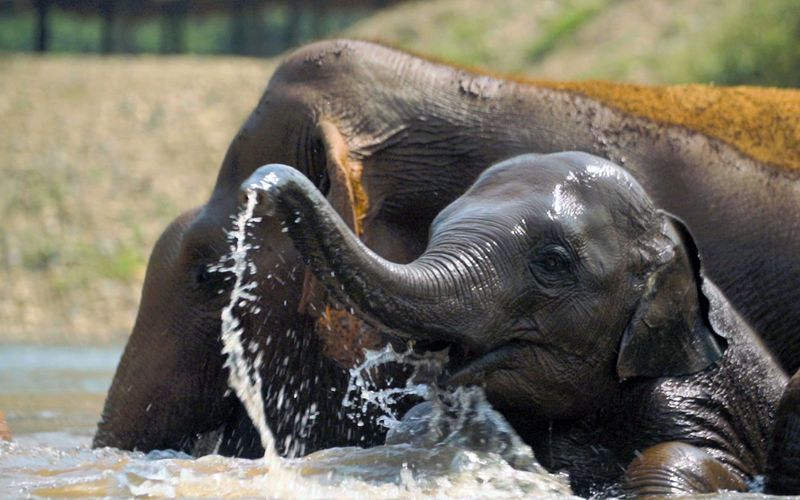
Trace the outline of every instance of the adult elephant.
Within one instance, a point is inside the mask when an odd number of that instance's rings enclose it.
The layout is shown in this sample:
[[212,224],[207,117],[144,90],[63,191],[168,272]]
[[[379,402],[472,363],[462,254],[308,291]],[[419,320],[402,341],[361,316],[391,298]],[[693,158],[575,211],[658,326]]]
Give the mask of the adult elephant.
[[318,276],[331,290],[392,331],[425,342],[443,342],[466,347],[469,353],[447,380],[452,385],[481,385],[493,406],[503,413],[547,469],[568,472],[573,490],[580,495],[620,494],[620,487],[638,496],[747,490],[747,483],[766,470],[767,445],[776,409],[787,379],[760,341],[711,282],[704,282],[694,242],[682,223],[658,209],[631,175],[607,160],[583,153],[518,156],[489,168],[464,195],[445,208],[432,223],[428,248],[411,264],[393,264],[370,251],[354,235],[307,178],[290,167],[278,165],[262,167],[242,186],[259,192],[258,215],[277,217]]
[[[243,409],[227,391],[219,338],[220,313],[226,302],[227,277],[207,271],[228,249],[223,230],[238,209],[239,186],[260,165],[276,162],[294,165],[319,187],[351,228],[375,253],[399,263],[413,260],[425,248],[428,226],[438,212],[458,196],[492,163],[523,153],[581,149],[623,163],[661,206],[683,217],[695,234],[709,274],[788,367],[800,360],[795,324],[800,323],[800,256],[798,185],[800,155],[797,143],[800,97],[791,91],[697,87],[653,88],[607,84],[548,84],[499,79],[432,62],[375,44],[333,40],[297,50],[276,70],[262,99],[231,144],[208,203],[179,216],[160,238],[150,259],[137,320],[110,389],[94,444],[131,449],[173,448],[194,451],[203,436],[221,436],[218,452],[253,457],[261,452],[260,443]],[[330,389],[343,390],[347,367],[362,344],[375,345],[377,338],[355,320],[324,313],[328,305],[290,241],[273,222],[260,230],[261,248],[252,255],[259,273],[261,308],[245,318],[245,341],[260,344],[265,357],[262,368],[269,422],[285,452],[298,453],[332,445],[381,440],[380,432],[352,425],[341,413]],[[356,340],[350,346],[340,345],[341,332]],[[313,406],[319,417],[302,422]]]

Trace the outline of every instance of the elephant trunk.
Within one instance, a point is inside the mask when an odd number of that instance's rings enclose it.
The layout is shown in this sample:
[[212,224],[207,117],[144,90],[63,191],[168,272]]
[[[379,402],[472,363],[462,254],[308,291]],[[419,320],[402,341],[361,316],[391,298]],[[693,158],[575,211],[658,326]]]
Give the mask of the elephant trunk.
[[257,198],[256,215],[277,217],[316,276],[337,299],[354,306],[392,331],[422,341],[443,341],[476,347],[478,339],[468,333],[475,319],[484,315],[486,306],[478,300],[467,274],[474,268],[474,262],[464,262],[465,257],[440,246],[437,251],[427,250],[425,254],[410,264],[398,264],[387,261],[370,250],[358,239],[325,198],[305,176],[293,168],[282,165],[268,165],[258,169],[242,186],[242,197],[246,198],[248,192],[255,191]]

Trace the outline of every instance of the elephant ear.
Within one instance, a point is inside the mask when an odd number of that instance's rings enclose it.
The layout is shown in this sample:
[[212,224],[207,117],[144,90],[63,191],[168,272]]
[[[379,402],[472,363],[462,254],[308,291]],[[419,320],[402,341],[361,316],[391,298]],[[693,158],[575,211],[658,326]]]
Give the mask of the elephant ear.
[[[361,186],[360,177],[362,170],[361,164],[350,159],[349,149],[343,135],[331,121],[321,120],[314,131],[315,140],[315,158],[322,164],[312,166],[321,172],[321,180],[319,188],[326,196],[331,205],[354,233],[361,235],[363,228],[363,220],[365,216],[366,197]],[[306,268],[301,297],[298,306],[298,312],[307,313],[311,310],[313,316],[326,309],[327,295],[319,285],[310,268]]]
[[655,377],[687,375],[701,371],[717,361],[722,355],[727,342],[715,333],[708,319],[709,304],[702,292],[701,266],[697,248],[687,228],[680,220],[669,214],[659,211],[662,216],[662,230],[655,243],[656,267],[647,280],[644,291],[630,322],[622,336],[617,363],[617,375],[623,380],[635,377]]

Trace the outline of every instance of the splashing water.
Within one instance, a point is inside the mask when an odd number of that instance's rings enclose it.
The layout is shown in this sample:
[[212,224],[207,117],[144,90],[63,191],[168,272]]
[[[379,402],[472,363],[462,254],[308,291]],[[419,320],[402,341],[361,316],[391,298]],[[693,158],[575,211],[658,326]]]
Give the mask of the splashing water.
[[[260,372],[265,356],[252,345],[243,345],[243,314],[257,310],[256,269],[247,254],[257,246],[247,242],[248,229],[261,220],[253,216],[257,198],[255,192],[248,192],[246,205],[234,219],[228,238],[231,252],[210,270],[232,275],[233,287],[228,305],[222,311],[221,337],[229,375],[228,383],[242,403],[257,430],[266,453],[263,460],[248,460],[212,455],[196,459],[177,452],[152,452],[148,454],[109,449],[90,450],[89,441],[102,400],[101,394],[111,378],[110,370],[97,398],[97,406],[76,436],[66,434],[58,423],[44,433],[18,434],[16,443],[0,442],[0,489],[5,495],[58,497],[139,496],[183,497],[235,497],[308,498],[487,497],[562,497],[570,493],[564,478],[545,473],[533,460],[531,451],[486,401],[479,389],[443,391],[433,383],[447,361],[446,352],[419,355],[412,350],[397,352],[390,346],[376,352],[367,352],[363,363],[349,371],[351,378],[343,404],[352,419],[378,417],[377,422],[390,430],[387,444],[366,449],[354,447],[331,448],[297,459],[282,459],[276,455],[273,436],[267,424]],[[391,362],[406,367],[412,374],[391,388],[393,381],[376,377],[377,369]],[[407,396],[428,401],[430,408],[419,405],[401,420],[396,413],[397,403]],[[0,363],[0,406],[14,408],[2,399],[4,370]],[[46,408],[55,408],[64,402],[54,399]],[[50,364],[45,362],[36,372],[43,375]],[[9,421],[15,428],[13,412]],[[20,386],[18,381],[5,387]]]
[[[433,399],[438,391],[434,381],[436,376],[442,372],[448,360],[447,351],[420,354],[414,351],[412,345],[403,353],[398,353],[390,343],[382,349],[377,351],[366,350],[363,362],[349,370],[350,376],[346,393],[342,403],[343,408],[355,410],[347,415],[353,420],[363,424],[362,420],[372,414],[371,409],[378,410],[377,423],[388,429],[396,428],[400,417],[396,414],[398,402],[409,397],[417,397],[426,400]],[[403,365],[413,369],[411,375],[407,377],[404,385],[400,387],[380,387],[379,381],[375,380],[374,374],[379,367],[391,363]]]
[[[535,461],[529,447],[523,444],[501,416],[492,410],[480,389],[460,390],[451,393],[443,392],[434,383],[448,361],[447,351],[419,354],[410,345],[405,352],[398,353],[390,343],[380,351],[366,351],[364,362],[349,370],[350,378],[342,405],[348,411],[347,416],[360,425],[365,425],[364,418],[374,418],[394,436],[395,445],[374,448],[372,452],[353,447],[324,450],[298,461],[283,461],[276,455],[274,439],[266,421],[260,372],[264,356],[255,343],[251,346],[256,355],[253,364],[249,363],[242,341],[243,326],[235,311],[246,311],[249,305],[257,304],[256,281],[247,281],[247,275],[256,276],[255,264],[248,257],[248,252],[257,247],[247,242],[247,229],[262,220],[253,216],[258,199],[257,191],[249,189],[245,206],[233,219],[233,229],[227,233],[230,251],[212,271],[233,274],[234,280],[229,303],[222,311],[221,339],[226,360],[224,365],[229,371],[228,383],[241,401],[259,433],[273,483],[278,473],[294,484],[300,479],[294,474],[310,461],[314,470],[326,470],[324,483],[352,481],[353,476],[364,475],[363,466],[349,471],[343,476],[338,475],[342,464],[361,464],[361,457],[370,457],[375,453],[392,463],[391,456],[401,461],[400,467],[392,470],[401,472],[392,482],[404,485],[407,491],[421,485],[414,480],[408,459],[414,458],[413,444],[425,444],[423,455],[414,459],[412,468],[416,470],[420,464],[433,460],[437,464],[429,466],[439,482],[442,473],[457,473],[492,463],[527,471],[535,471],[540,478],[548,476]],[[399,438],[407,429],[396,413],[398,403],[409,396],[434,403],[419,432],[419,423],[412,423],[416,436],[406,442]],[[374,375],[378,368],[389,363],[411,368],[412,372],[400,387],[381,387]],[[268,190],[277,179],[273,173],[261,180],[260,187]],[[560,482],[547,483],[544,491],[554,492],[565,486]],[[423,466],[418,472],[418,479],[430,474]],[[475,452],[488,453],[489,461]],[[480,437],[471,436],[479,426]],[[377,474],[385,481],[386,470]],[[480,424],[472,429],[467,421]],[[472,445],[473,451],[467,451],[464,445]],[[277,490],[270,488],[270,494],[277,494]],[[366,476],[377,472],[367,470]],[[325,464],[336,465],[328,469]]]
[[[378,351],[366,351],[364,361],[350,370],[350,378],[347,393],[342,403],[344,407],[357,410],[351,418],[363,419],[371,414],[370,408],[378,410],[377,423],[388,429],[386,444],[412,444],[421,448],[444,447],[450,446],[499,455],[515,469],[545,473],[544,469],[537,462],[530,447],[524,444],[504,418],[490,406],[482,389],[477,387],[460,387],[450,390],[444,390],[438,387],[436,381],[449,360],[446,350],[421,354],[414,351],[411,344],[405,352],[399,353],[390,344]],[[378,381],[372,376],[377,368],[391,363],[401,364],[414,369],[402,387],[381,387]],[[422,398],[424,402],[414,407],[400,420],[395,412],[399,402],[407,397]]]
[[262,395],[262,382],[259,371],[263,360],[263,354],[259,351],[252,366],[247,359],[242,341],[243,328],[240,321],[234,314],[234,308],[246,306],[259,298],[252,292],[258,284],[254,281],[245,282],[245,273],[249,271],[250,275],[255,275],[256,269],[252,261],[248,262],[247,253],[254,247],[246,242],[248,225],[259,222],[260,218],[254,218],[253,214],[257,201],[257,196],[255,190],[248,190],[246,206],[239,213],[234,220],[233,230],[228,233],[228,240],[231,244],[229,255],[223,258],[223,262],[229,261],[230,265],[226,267],[220,265],[212,269],[217,272],[228,272],[233,274],[235,278],[229,303],[222,311],[221,338],[223,342],[222,352],[227,356],[224,366],[229,370],[228,383],[242,403],[259,434],[262,446],[265,450],[265,459],[272,459],[276,456],[274,438],[267,424]]

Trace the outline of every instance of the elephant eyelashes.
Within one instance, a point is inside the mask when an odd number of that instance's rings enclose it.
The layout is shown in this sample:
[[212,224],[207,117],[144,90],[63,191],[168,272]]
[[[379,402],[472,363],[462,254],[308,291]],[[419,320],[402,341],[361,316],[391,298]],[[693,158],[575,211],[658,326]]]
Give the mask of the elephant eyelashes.
[[560,247],[549,247],[544,249],[534,256],[528,266],[535,280],[541,284],[547,286],[555,286],[564,283],[564,276],[571,268],[571,260],[566,250]]
[[556,272],[561,271],[566,269],[569,263],[562,257],[555,255],[548,255],[542,259],[541,264],[544,269],[550,272]]

